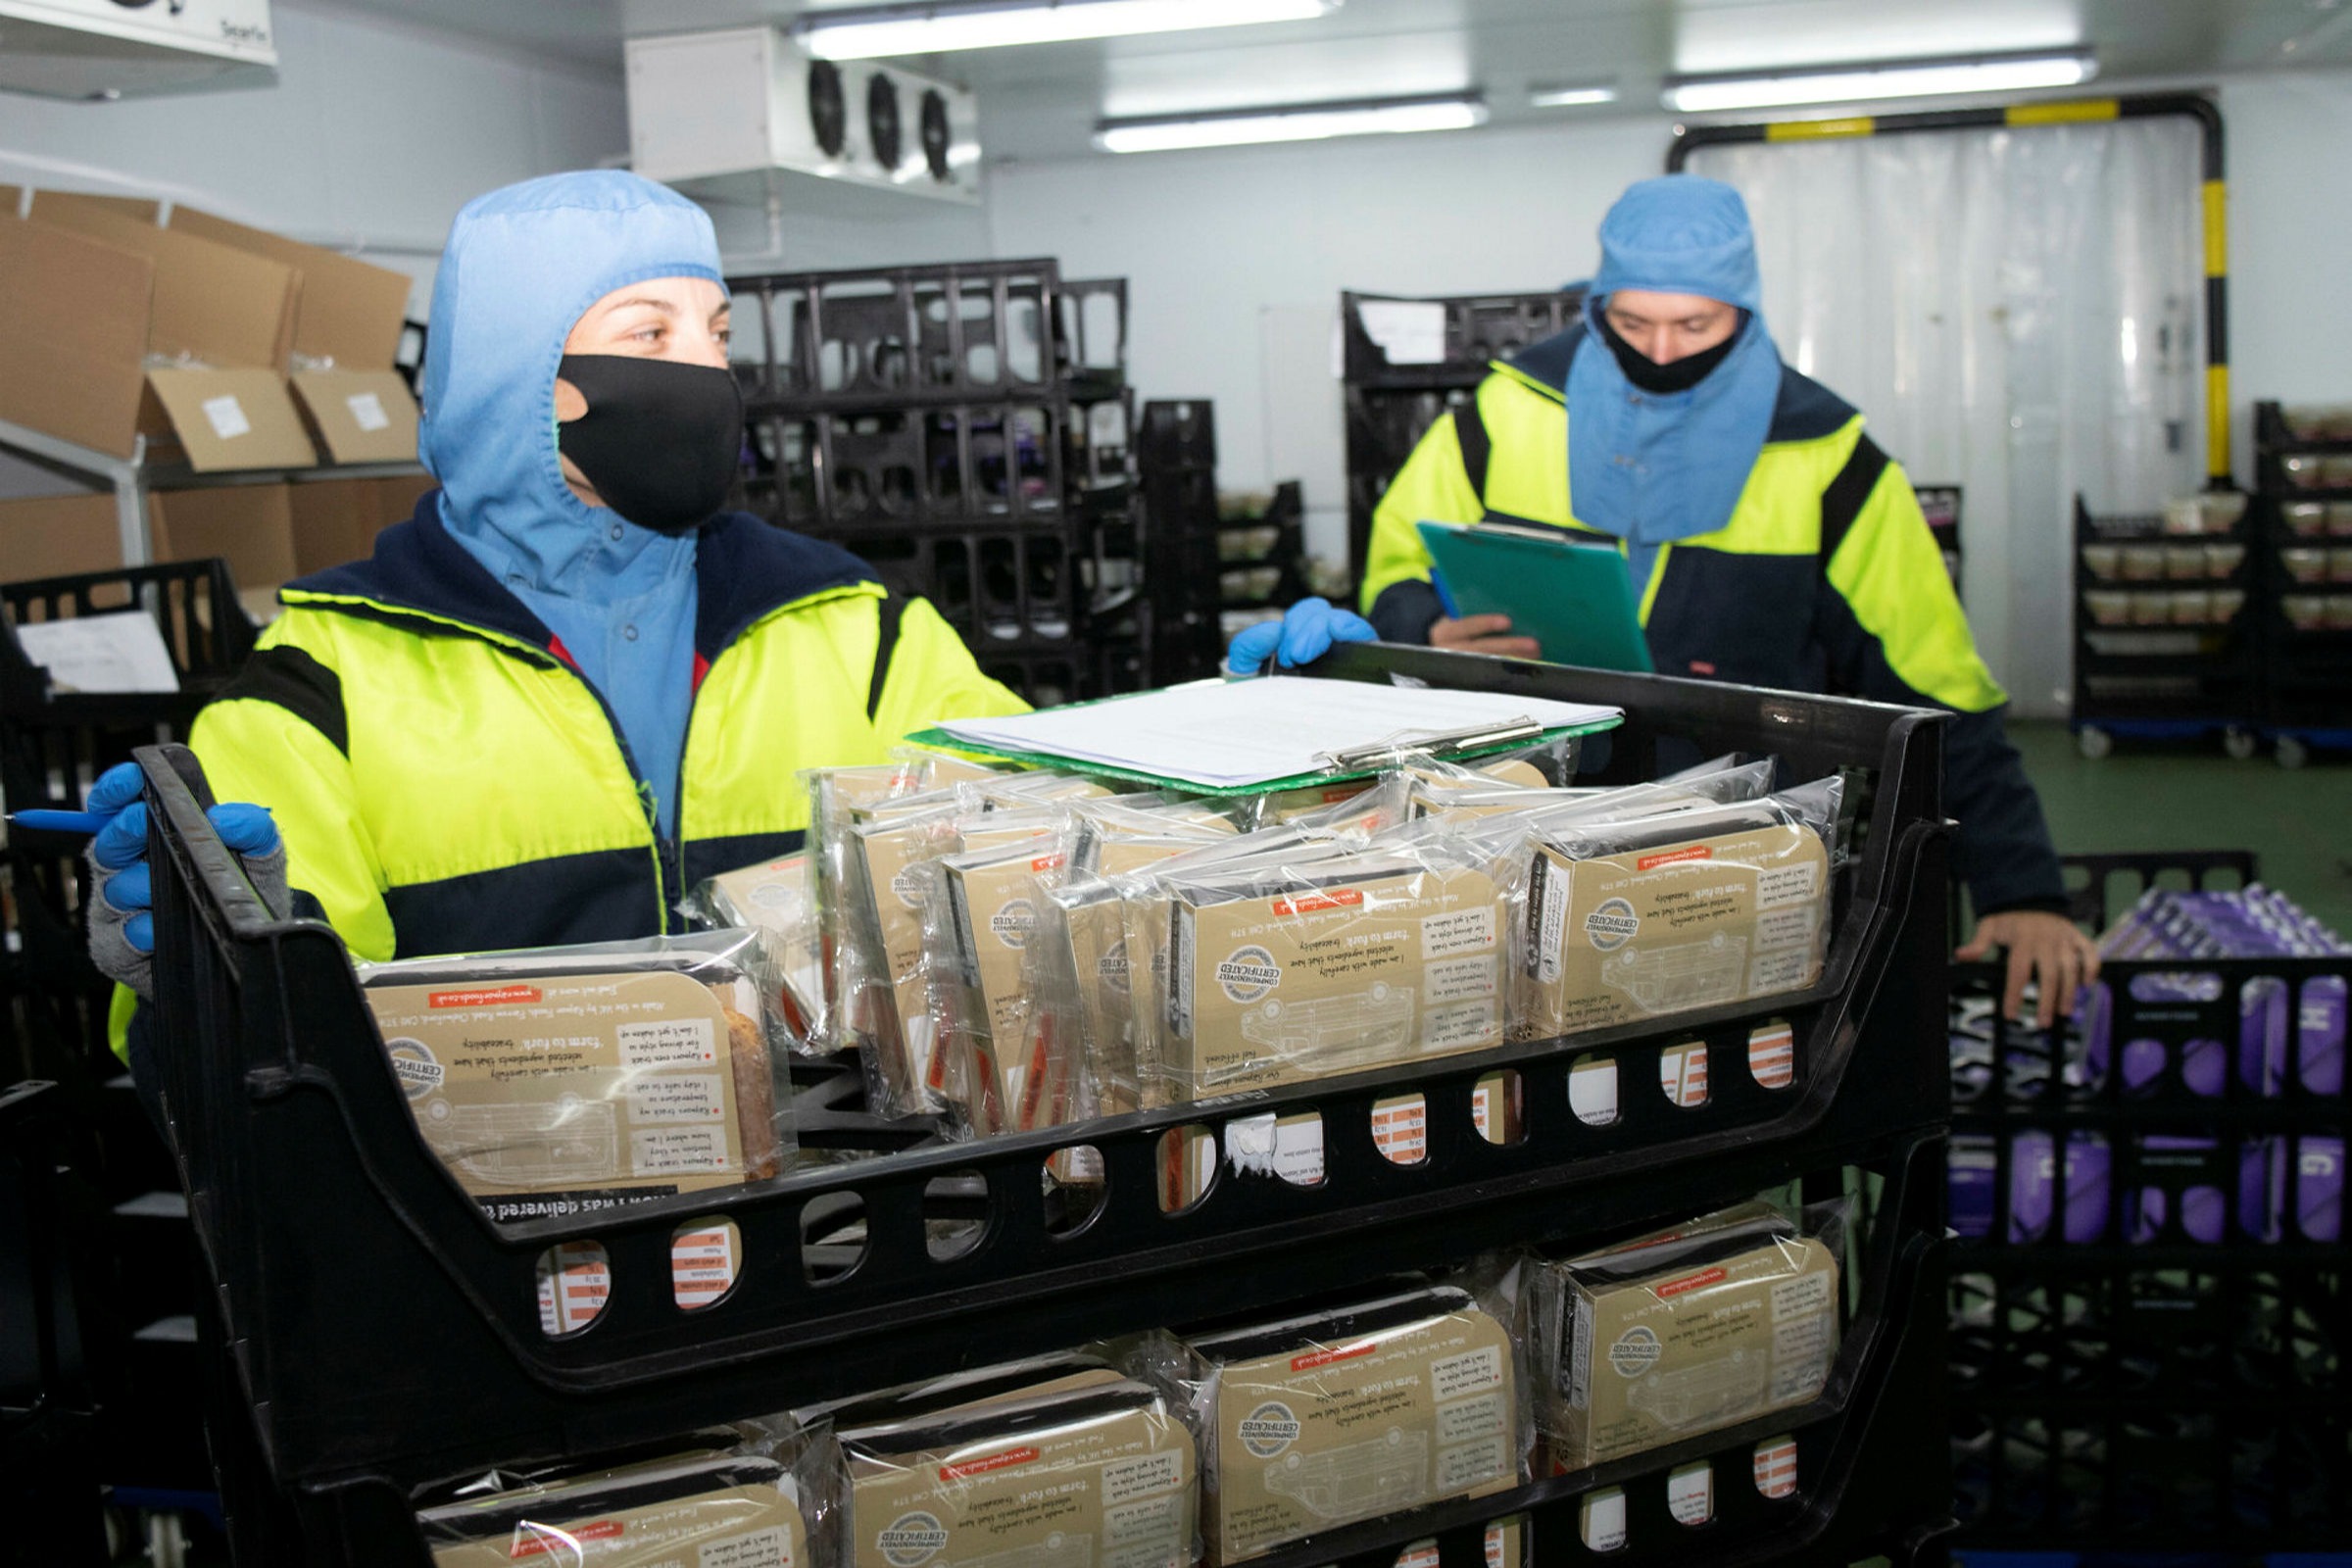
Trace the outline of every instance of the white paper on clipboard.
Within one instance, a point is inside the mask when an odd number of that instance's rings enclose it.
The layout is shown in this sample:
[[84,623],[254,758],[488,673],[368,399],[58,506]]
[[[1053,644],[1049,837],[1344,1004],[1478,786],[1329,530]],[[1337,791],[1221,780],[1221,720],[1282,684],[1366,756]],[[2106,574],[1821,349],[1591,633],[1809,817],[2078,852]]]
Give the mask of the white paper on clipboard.
[[28,660],[46,669],[54,686],[60,691],[88,694],[173,693],[180,690],[175,670],[155,619],[146,611],[131,611],[15,625],[15,633]]
[[1050,756],[1212,787],[1246,787],[1323,771],[1326,757],[1375,747],[1405,735],[1437,736],[1526,717],[1547,731],[1607,724],[1623,717],[1619,709],[1523,696],[1286,676],[1267,676],[1236,681],[1206,680],[1133,696],[1005,717],[943,721],[939,727],[962,742],[988,750]]

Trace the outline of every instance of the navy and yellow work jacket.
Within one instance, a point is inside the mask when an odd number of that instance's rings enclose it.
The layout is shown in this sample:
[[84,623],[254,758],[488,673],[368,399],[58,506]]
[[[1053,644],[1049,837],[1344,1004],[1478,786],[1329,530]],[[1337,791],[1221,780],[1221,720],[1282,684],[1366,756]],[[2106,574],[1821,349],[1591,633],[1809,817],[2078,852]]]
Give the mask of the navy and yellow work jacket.
[[[1786,365],[1770,432],[1725,527],[1663,546],[1640,594],[1641,617],[1660,673],[1946,709],[1956,715],[1946,731],[1946,808],[1961,824],[1953,861],[1978,912],[2065,906],[2063,882],[2037,800],[2000,724],[2005,696],[1984,663],[1909,480],[1865,432],[1860,413]],[[1361,603],[1384,640],[1422,643],[1442,612],[1416,522],[1495,518],[1550,524],[1604,540],[1611,537],[1575,517],[1569,493],[1566,391],[1569,367],[1586,333],[1581,324],[1497,363],[1470,402],[1431,425],[1376,509]]]
[[905,735],[942,718],[1020,711],[1021,700],[978,669],[961,642],[925,601],[890,597],[864,564],[846,552],[736,513],[708,525],[698,540],[694,683],[671,837],[658,831],[654,800],[608,707],[550,631],[443,529],[435,492],[409,521],[381,535],[372,559],[293,582],[244,672],[198,717],[190,739],[218,798],[269,806],[286,841],[290,886],[315,900],[360,960],[639,937],[680,928],[675,906],[701,880],[797,848],[808,820],[803,768],[883,761]]

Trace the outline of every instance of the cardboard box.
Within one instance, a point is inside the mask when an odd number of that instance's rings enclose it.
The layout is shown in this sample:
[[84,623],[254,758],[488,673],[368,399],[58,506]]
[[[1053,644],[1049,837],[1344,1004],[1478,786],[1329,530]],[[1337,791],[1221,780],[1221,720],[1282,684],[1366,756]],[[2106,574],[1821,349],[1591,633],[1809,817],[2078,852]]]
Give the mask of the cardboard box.
[[1521,1021],[1531,1037],[1550,1037],[1802,989],[1820,979],[1832,892],[1826,847],[1811,826],[1779,821],[1760,806],[1740,814],[1750,827],[1710,812],[1722,829],[1702,836],[1670,816],[1615,836],[1632,847],[1601,855],[1544,841],[1531,851]]
[[239,591],[270,590],[299,574],[292,485],[274,484],[221,486],[155,494],[151,532],[154,557],[159,562],[191,561],[217,556],[226,561]]
[[299,574],[306,575],[371,556],[377,534],[391,526],[411,519],[417,500],[438,484],[427,475],[361,479],[306,480],[290,485],[296,566]]
[[77,233],[10,217],[0,217],[0,292],[14,299],[38,302],[38,320],[0,337],[0,417],[124,460],[134,453],[145,381],[144,366],[155,268],[146,256]]
[[769,1059],[755,987],[731,965],[706,953],[648,956],[633,967],[624,956],[595,955],[434,961],[376,969],[365,977],[366,994],[424,1141],[493,1219],[517,1220],[561,1215],[771,1177],[778,1166]]
[[1202,1532],[1210,1564],[1231,1564],[1341,1525],[1457,1497],[1488,1495],[1517,1486],[1521,1471],[1518,1380],[1509,1331],[1456,1288],[1415,1288],[1340,1308],[1278,1322],[1184,1338],[1202,1425]]
[[170,227],[283,265],[297,274],[299,305],[283,368],[312,429],[334,463],[413,462],[416,456],[417,408],[394,366],[413,283],[408,275],[225,220],[196,209],[175,205]]
[[[13,582],[118,569],[122,562],[115,496],[111,492],[0,501],[0,575]],[[151,528],[157,512],[156,498],[150,497]]]
[[835,1414],[849,1476],[849,1529],[856,1568],[898,1568],[917,1563],[944,1568],[1183,1568],[1191,1562],[1196,1526],[1194,1439],[1157,1391],[1097,1371],[1053,1379],[1027,1390],[999,1391],[938,1411],[897,1408],[879,1422],[848,1409]]
[[[748,1455],[687,1456],[577,1477],[552,1486],[526,1484],[512,1491],[428,1509],[418,1519],[436,1568],[511,1568],[515,1561],[588,1561],[600,1568],[669,1568],[685,1562],[739,1568],[805,1568],[811,1560],[807,1526],[792,1478],[773,1461]],[[548,1548],[558,1541],[575,1544],[559,1552]]]
[[1539,1265],[1537,1331],[1550,1341],[1537,1351],[1543,1370],[1538,1411],[1555,1469],[1570,1470],[1604,1463],[1807,1401],[1820,1395],[1837,1352],[1839,1327],[1838,1266],[1830,1249],[1781,1221],[1777,1234],[1758,1242],[1755,1225],[1740,1224],[1570,1262]]
[[1508,909],[1503,892],[1486,870],[1371,853],[1278,876],[1206,873],[1170,878],[1171,925],[1164,1069],[1173,1093],[1186,1099],[1261,1088],[1493,1047],[1503,1042]]
[[[181,458],[198,470],[312,466],[317,458],[283,380],[282,368],[293,339],[299,279],[292,270],[276,262],[142,220],[117,201],[36,193],[31,210],[34,224],[78,233],[114,249],[143,257],[152,265],[152,293],[145,320],[147,354],[202,366],[148,368],[137,423],[156,459]],[[90,444],[127,456],[128,441]]]

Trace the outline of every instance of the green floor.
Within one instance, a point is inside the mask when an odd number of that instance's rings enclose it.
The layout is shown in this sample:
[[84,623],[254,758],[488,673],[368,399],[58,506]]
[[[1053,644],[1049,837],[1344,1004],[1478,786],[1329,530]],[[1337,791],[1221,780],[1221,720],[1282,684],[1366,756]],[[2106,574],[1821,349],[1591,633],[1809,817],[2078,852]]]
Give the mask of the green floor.
[[2009,730],[2039,792],[2057,847],[2063,853],[2242,848],[2256,852],[2263,880],[2292,896],[2306,910],[2352,936],[2352,759],[2326,756],[2297,770],[2282,769],[2266,754],[2240,762],[2224,757],[2219,744],[2119,747],[2113,755],[2094,761],[2082,758],[2064,724],[2020,722]]

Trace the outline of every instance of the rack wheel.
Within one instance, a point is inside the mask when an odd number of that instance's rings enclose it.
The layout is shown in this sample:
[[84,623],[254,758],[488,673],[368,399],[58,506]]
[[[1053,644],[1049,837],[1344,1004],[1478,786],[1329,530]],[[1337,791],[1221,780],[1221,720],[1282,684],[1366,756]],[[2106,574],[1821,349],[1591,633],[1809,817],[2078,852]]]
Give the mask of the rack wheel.
[[2233,760],[2244,760],[2253,757],[2257,751],[2258,737],[2251,731],[2233,726],[2225,730],[2224,742],[2226,754]]
[[2077,743],[2080,754],[2086,760],[2097,760],[2109,756],[2113,749],[2113,739],[2109,732],[2095,726],[2085,726],[2077,732]]
[[189,1556],[185,1526],[179,1515],[172,1512],[159,1511],[146,1516],[147,1558],[154,1568],[182,1568]]
[[2305,743],[2292,736],[2282,735],[2277,738],[2275,755],[2278,764],[2282,768],[2299,769],[2309,761],[2309,750]]

